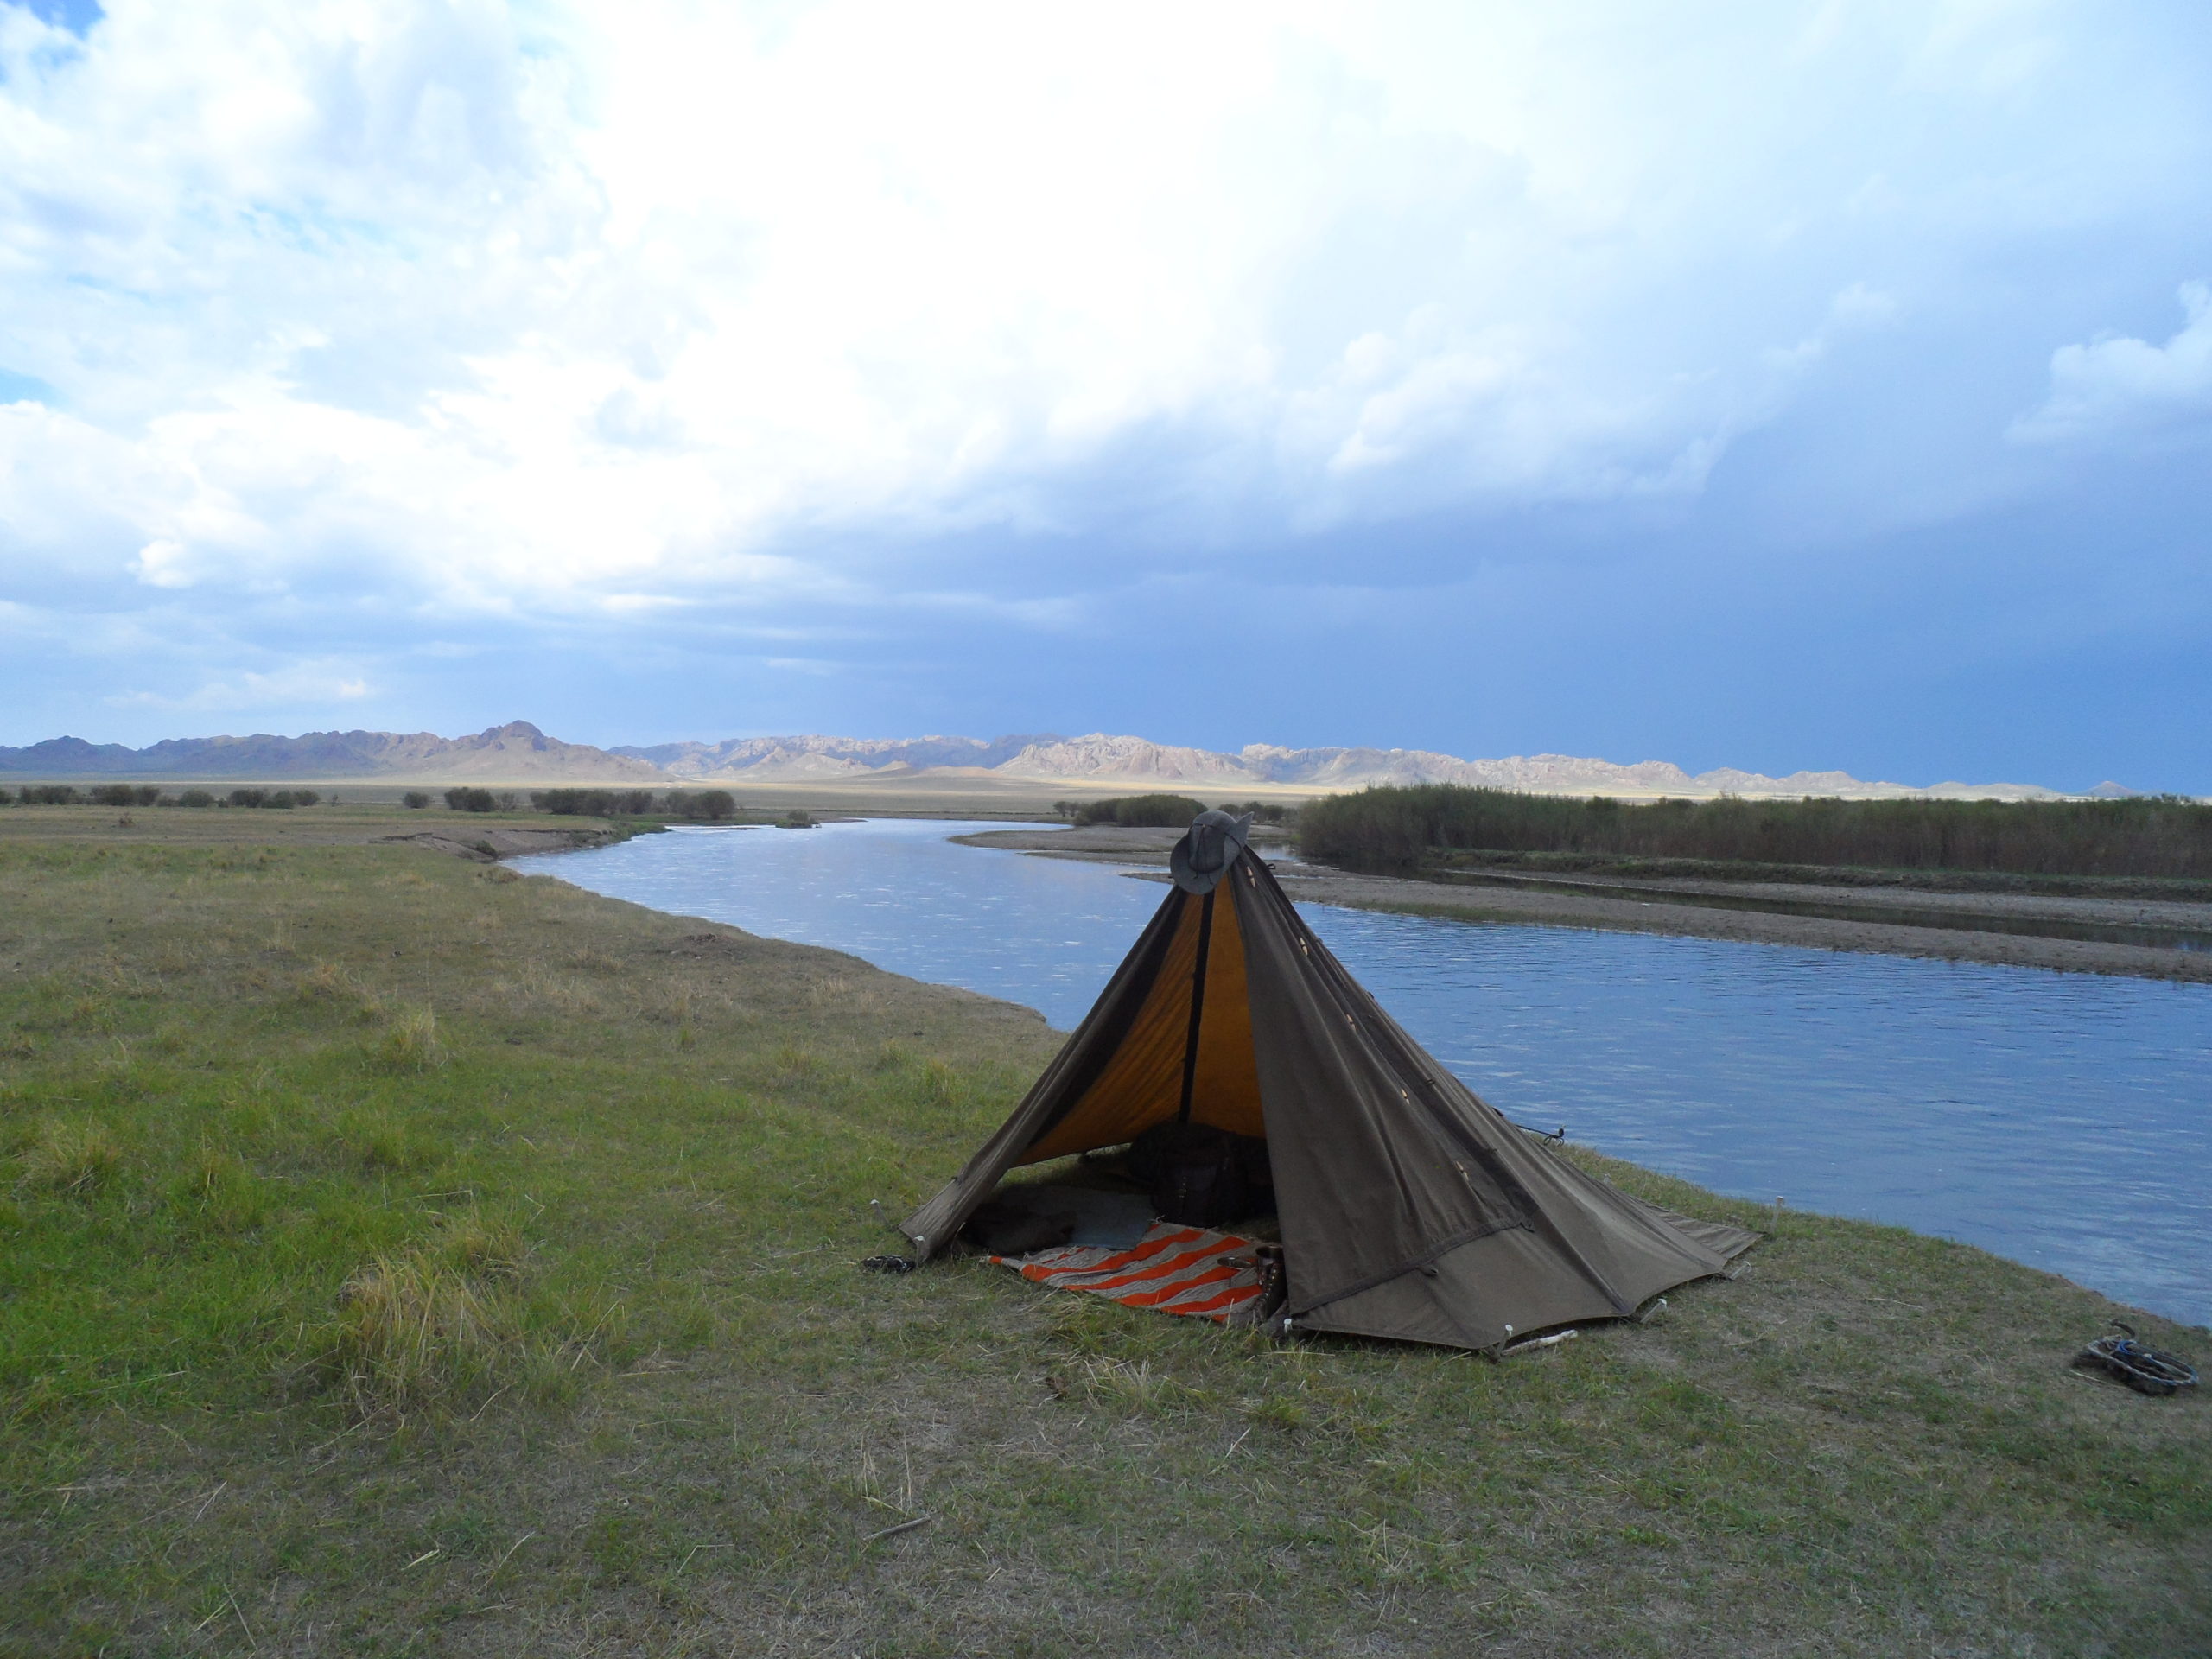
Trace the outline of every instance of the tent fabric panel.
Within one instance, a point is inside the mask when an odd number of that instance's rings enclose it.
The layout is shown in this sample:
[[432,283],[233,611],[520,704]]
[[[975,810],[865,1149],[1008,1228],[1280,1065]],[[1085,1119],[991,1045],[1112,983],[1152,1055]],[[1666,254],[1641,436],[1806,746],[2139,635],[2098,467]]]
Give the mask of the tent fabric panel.
[[[1296,1317],[1299,1330],[1428,1343],[1471,1350],[1494,1349],[1510,1340],[1567,1323],[1617,1317],[1609,1296],[1554,1253],[1541,1233],[1516,1227],[1478,1239],[1421,1268]],[[1293,1306],[1302,1293],[1293,1265]]]
[[1298,1297],[1338,1291],[1396,1269],[1456,1236],[1522,1222],[1521,1209],[1465,1149],[1448,1143],[1377,1044],[1379,1011],[1310,933],[1259,860],[1246,857],[1219,891],[1233,893],[1242,924],[1254,1025],[1266,1038],[1257,1045],[1256,1067],[1270,1130],[1269,1147],[1287,1257],[1297,1262]]
[[1189,996],[1204,899],[1186,900],[1148,992],[1132,1014],[1119,1047],[1083,1090],[1071,1097],[1056,1123],[1016,1156],[1016,1164],[1028,1164],[1128,1141],[1137,1131],[1175,1113],[1179,1101],[1188,1020]]
[[1193,1092],[1192,1121],[1251,1137],[1264,1138],[1267,1129],[1257,1071],[1247,964],[1238,912],[1224,888],[1217,888]]
[[1160,975],[1186,908],[1189,895],[1173,888],[1094,1006],[1007,1119],[973,1156],[961,1173],[910,1216],[899,1229],[925,1260],[943,1248],[1024,1151],[1055,1125],[1113,1059]]
[[[1128,1141],[1147,1128],[1173,1118],[1179,1113],[1190,1032],[1191,994],[1208,897],[1187,904],[1148,995],[1130,1023],[1121,1048],[1055,1126],[1015,1158],[1024,1166]],[[1264,1135],[1241,934],[1232,905],[1215,902],[1207,948],[1206,995],[1202,1007],[1192,1119],[1243,1135]]]
[[1726,1223],[1694,1218],[1638,1199],[1634,1201],[1645,1209],[1666,1226],[1686,1236],[1730,1262],[1756,1244],[1761,1236],[1757,1231]]
[[[1546,1270],[1510,1294],[1567,1309],[1561,1319],[1626,1315],[1659,1290],[1723,1270],[1729,1258],[1525,1135],[1421,1050],[1306,928],[1262,864],[1249,859],[1234,885],[1245,923],[1255,1020],[1268,1039],[1258,1050],[1262,1086],[1275,1134],[1271,1147],[1287,1254],[1294,1263],[1291,1312],[1325,1324],[1349,1317],[1335,1302],[1364,1306],[1371,1321],[1389,1306],[1429,1326],[1418,1310],[1453,1282],[1438,1264],[1457,1236],[1519,1236],[1520,1244],[1485,1244],[1486,1256],[1502,1264],[1541,1261]],[[1424,1281],[1387,1297],[1380,1293],[1394,1272]],[[1541,1287],[1561,1273],[1580,1287],[1570,1294]]]
[[1433,1098],[1452,1122],[1481,1134],[1486,1158],[1498,1177],[1518,1198],[1533,1229],[1548,1238],[1554,1253],[1573,1263],[1588,1281],[1608,1294],[1617,1315],[1630,1313],[1649,1297],[1675,1284],[1722,1271],[1732,1259],[1756,1242],[1756,1234],[1723,1224],[1690,1224],[1632,1197],[1585,1171],[1549,1146],[1518,1129],[1434,1061],[1378,1007],[1374,1011],[1375,1024],[1401,1049],[1408,1077],[1426,1069],[1414,1087]]
[[1523,1136],[1513,1149],[1521,1178],[1535,1201],[1541,1226],[1613,1289],[1627,1311],[1675,1284],[1719,1273],[1756,1240],[1756,1234],[1717,1223],[1691,1230],[1579,1167],[1548,1146]]

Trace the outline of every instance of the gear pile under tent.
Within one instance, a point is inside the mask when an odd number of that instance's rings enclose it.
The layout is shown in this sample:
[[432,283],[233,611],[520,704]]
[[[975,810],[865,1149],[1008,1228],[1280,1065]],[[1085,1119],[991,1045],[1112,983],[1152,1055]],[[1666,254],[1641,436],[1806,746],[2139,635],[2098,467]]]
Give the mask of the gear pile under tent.
[[[1568,1323],[1634,1316],[1644,1302],[1680,1284],[1722,1273],[1757,1235],[1659,1210],[1587,1173],[1484,1103],[1412,1040],[1311,931],[1248,841],[1249,820],[1205,812],[1173,849],[1173,887],[1090,1012],[1017,1108],[956,1178],[902,1225],[919,1259],[929,1259],[963,1233],[1034,1281],[1172,1312],[1484,1351]],[[1069,1185],[1001,1184],[1011,1170],[1087,1154]],[[977,1234],[977,1216],[1012,1218],[1016,1238]],[[1239,1228],[1240,1209],[1273,1211],[1273,1224]],[[1279,1227],[1280,1247],[1253,1241]]]

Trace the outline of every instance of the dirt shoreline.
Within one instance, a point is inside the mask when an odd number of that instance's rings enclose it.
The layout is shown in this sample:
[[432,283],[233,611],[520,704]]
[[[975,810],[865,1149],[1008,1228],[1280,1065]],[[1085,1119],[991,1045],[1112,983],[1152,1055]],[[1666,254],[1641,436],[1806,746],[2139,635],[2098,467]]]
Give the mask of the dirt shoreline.
[[[2168,926],[2179,930],[2212,931],[2212,905],[2009,894],[1930,893],[1918,890],[1642,880],[1624,885],[1678,891],[1687,902],[1610,896],[1604,877],[1579,881],[1588,892],[1562,893],[1485,885],[1462,887],[1433,881],[1362,874],[1298,862],[1286,842],[1255,842],[1294,900],[1351,907],[1522,925],[1590,927],[2212,984],[2212,952],[1971,930],[1849,920],[1700,906],[1694,901],[1701,893],[1739,899],[1764,894],[1783,901],[1870,905],[2120,926]],[[1057,831],[987,831],[953,838],[965,844],[1132,866],[1132,874],[1162,870],[1179,831],[1100,827]]]
[[380,843],[413,845],[424,849],[482,862],[493,862],[513,857],[547,853],[582,850],[609,844],[624,837],[611,830],[570,829],[544,830],[500,827],[475,830],[460,828],[377,836]]

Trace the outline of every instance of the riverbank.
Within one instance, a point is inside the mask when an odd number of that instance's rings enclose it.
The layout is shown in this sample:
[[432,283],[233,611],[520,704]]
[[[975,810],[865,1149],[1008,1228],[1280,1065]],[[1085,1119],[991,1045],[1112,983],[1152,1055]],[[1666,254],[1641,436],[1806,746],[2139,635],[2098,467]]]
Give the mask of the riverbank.
[[1739,1204],[1570,1147],[1570,1155],[1656,1202],[1769,1230],[1738,1279],[1684,1287],[1661,1315],[1496,1365],[1458,1353],[1342,1341],[1271,1347],[1205,1325],[1040,1290],[973,1259],[884,1277],[854,1264],[895,1243],[871,1217],[923,1198],[999,1122],[1060,1040],[1028,1010],[413,846],[333,842],[305,815],[237,813],[223,842],[0,836],[0,1643],[10,1652],[1147,1654],[1901,1654],[2200,1649],[2212,1635],[2212,1449],[2200,1400],[2149,1401],[2069,1369],[2067,1357],[2114,1316],[2202,1360],[2212,1338],[1980,1251],[1895,1230]]
[[305,808],[97,807],[89,805],[11,807],[0,810],[0,845],[92,847],[365,846],[384,843],[406,845],[478,861],[611,844],[637,832],[634,825],[611,820],[552,817],[533,811],[456,812],[438,806],[410,810],[394,801],[335,800]]
[[[2212,952],[1994,931],[1999,924],[2032,924],[2037,918],[2074,926],[2170,927],[2177,931],[2212,931],[2212,905],[2005,893],[1965,893],[1907,888],[1547,876],[1542,887],[1447,882],[1358,874],[1300,863],[1284,840],[1255,842],[1290,896],[1300,901],[1483,921],[1619,930],[2212,983]],[[1178,831],[1099,827],[1078,830],[987,831],[956,838],[967,844],[1163,870]],[[1991,929],[1894,924],[1738,908],[1732,905],[1761,895],[1775,904],[1894,907],[1935,914],[1986,918]],[[1638,898],[1636,890],[1665,889],[1666,899]]]

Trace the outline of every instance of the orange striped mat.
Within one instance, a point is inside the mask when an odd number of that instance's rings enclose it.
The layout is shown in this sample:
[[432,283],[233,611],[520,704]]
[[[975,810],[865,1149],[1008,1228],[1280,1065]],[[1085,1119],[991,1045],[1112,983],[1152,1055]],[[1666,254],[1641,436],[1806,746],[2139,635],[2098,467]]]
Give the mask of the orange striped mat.
[[1019,1271],[1027,1279],[1057,1288],[1085,1291],[1134,1306],[1227,1322],[1261,1294],[1251,1240],[1160,1221],[1134,1248],[1124,1249],[1072,1245],[1055,1248],[1026,1256],[992,1256],[991,1261]]

